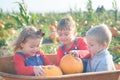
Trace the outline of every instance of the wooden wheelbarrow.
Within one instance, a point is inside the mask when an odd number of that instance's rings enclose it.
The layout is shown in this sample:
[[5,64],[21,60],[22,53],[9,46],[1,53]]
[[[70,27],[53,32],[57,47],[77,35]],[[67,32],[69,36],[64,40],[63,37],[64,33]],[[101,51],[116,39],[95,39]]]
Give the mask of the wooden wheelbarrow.
[[[97,72],[81,73],[71,74],[59,76],[51,76],[53,77],[49,76],[36,76],[38,77],[34,76],[29,76],[17,75],[14,69],[13,63],[14,64],[13,60],[13,56],[9,56],[11,57],[4,57],[0,58],[0,80],[120,80],[119,75],[120,77],[120,69],[118,64],[117,67],[118,70],[114,71],[109,71]],[[50,54],[48,55],[47,55],[50,60],[55,64],[57,64],[56,55],[54,54]]]

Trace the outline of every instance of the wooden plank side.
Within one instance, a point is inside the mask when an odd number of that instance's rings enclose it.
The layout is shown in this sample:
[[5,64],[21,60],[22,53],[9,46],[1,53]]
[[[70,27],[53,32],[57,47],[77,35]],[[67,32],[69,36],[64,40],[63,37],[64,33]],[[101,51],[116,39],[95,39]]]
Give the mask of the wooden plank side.
[[[16,75],[15,72],[16,74],[14,67],[13,56],[8,56],[10,57],[4,57],[0,58],[0,77],[1,75],[0,79],[1,78],[0,80],[2,80],[3,77],[3,80],[120,80],[119,75],[120,77],[120,71],[119,69],[115,71],[110,71],[100,72],[96,72],[82,73],[72,74],[59,76],[49,77],[45,77],[41,76],[37,77],[33,76],[28,76]],[[57,61],[56,54],[47,54],[47,57],[56,65],[57,65]],[[119,66],[118,64],[117,67]]]

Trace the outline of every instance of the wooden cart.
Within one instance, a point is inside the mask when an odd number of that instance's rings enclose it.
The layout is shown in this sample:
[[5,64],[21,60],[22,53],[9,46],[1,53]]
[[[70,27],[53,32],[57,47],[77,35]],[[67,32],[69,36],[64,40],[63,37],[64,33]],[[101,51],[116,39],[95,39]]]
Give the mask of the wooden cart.
[[[120,77],[120,70],[118,69],[119,67],[117,64],[117,69],[119,70],[113,71],[109,71],[97,72],[81,73],[72,74],[59,76],[53,76],[51,77],[47,76],[49,77],[41,76],[37,76],[39,77],[33,76],[29,76],[17,75],[14,69],[13,63],[14,64],[13,60],[13,56],[8,56],[10,57],[4,57],[0,58],[0,80],[120,80],[119,75]],[[56,55],[54,54],[50,54],[48,55],[47,55],[50,60],[55,64],[56,64]]]

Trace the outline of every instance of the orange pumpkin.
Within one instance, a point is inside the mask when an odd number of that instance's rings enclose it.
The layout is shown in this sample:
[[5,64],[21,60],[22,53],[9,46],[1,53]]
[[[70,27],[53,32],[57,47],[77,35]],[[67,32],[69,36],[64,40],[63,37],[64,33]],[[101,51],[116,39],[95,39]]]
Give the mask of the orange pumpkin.
[[51,25],[49,26],[49,30],[53,31],[57,31],[56,30],[55,26]]
[[63,57],[60,62],[60,67],[65,74],[70,74],[77,73],[81,73],[83,70],[83,64],[81,59],[73,56],[74,55],[68,54],[64,56]]
[[4,26],[1,22],[0,24],[0,28],[4,28]]
[[115,64],[115,66],[116,70],[120,70],[120,64]]
[[16,32],[14,28],[10,28],[8,31],[9,34],[15,34]]
[[120,55],[120,45],[118,46],[113,47],[112,52],[118,55]]
[[0,38],[3,38],[5,35],[2,33],[0,33]]
[[52,31],[50,34],[49,39],[54,42],[57,42],[55,41],[59,42],[59,40],[58,35],[56,31]]
[[47,76],[58,76],[62,75],[62,72],[60,68],[54,65],[47,65],[49,66],[44,66],[43,68],[45,72],[46,77]]
[[112,34],[113,37],[116,37],[120,35],[120,33],[117,29],[116,27],[111,27],[110,30]]
[[39,28],[43,28],[44,25],[42,24],[38,24]]

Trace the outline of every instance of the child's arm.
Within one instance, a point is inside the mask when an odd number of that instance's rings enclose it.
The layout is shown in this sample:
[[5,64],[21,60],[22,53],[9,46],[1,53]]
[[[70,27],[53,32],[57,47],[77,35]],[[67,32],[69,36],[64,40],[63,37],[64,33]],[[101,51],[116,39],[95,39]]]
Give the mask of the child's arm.
[[[85,58],[89,58],[90,57],[89,52],[88,50],[72,50],[70,51],[69,52],[69,53],[76,57]],[[87,56],[87,54],[88,54],[88,55]]]
[[89,51],[87,50],[78,50],[79,56],[81,58],[89,58],[91,56]]
[[77,50],[80,56],[80,58],[89,58],[91,55],[89,51],[88,52],[88,47],[86,42],[84,38],[78,38],[78,46],[79,50]]
[[48,58],[42,51],[37,52],[43,57],[45,65],[49,65],[53,64]]
[[14,64],[17,74],[24,75],[33,75],[34,74],[33,67],[34,66],[25,66],[25,61],[24,57],[18,54],[15,54],[13,58],[14,62]]
[[34,66],[34,72],[35,76],[45,76],[45,73],[42,67],[43,66]]

